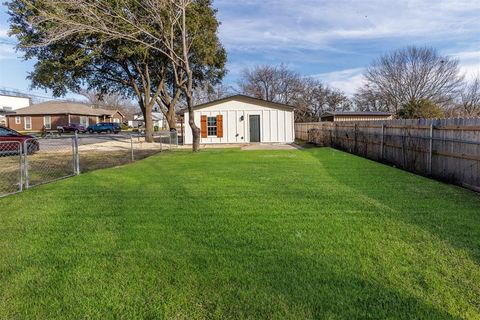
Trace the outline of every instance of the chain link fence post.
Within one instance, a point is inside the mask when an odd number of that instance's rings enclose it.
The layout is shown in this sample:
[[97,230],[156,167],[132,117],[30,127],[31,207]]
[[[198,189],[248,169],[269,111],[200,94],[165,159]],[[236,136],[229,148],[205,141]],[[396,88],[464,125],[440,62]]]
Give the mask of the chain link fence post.
[[161,131],[159,135],[160,147],[160,152],[164,151],[163,150],[162,132]]
[[76,150],[75,139],[72,137],[71,141],[72,145],[72,156],[73,174],[76,175],[77,173],[76,156]]
[[73,138],[74,142],[74,152],[75,162],[74,162],[76,167],[75,168],[75,174],[78,175],[80,174],[80,164],[79,151],[78,134],[76,131],[75,134]]
[[22,192],[24,187],[24,179],[23,160],[22,149],[22,145],[19,141],[18,145],[19,149],[18,152],[19,150],[19,191]]
[[21,150],[21,152],[23,159],[23,169],[25,184],[25,189],[28,189],[29,187],[29,181],[28,162],[28,156],[27,158],[28,150],[28,146],[27,141],[26,139],[23,143]]
[[131,160],[133,163],[134,159],[134,150],[133,137],[131,133],[130,136],[130,142],[131,156]]

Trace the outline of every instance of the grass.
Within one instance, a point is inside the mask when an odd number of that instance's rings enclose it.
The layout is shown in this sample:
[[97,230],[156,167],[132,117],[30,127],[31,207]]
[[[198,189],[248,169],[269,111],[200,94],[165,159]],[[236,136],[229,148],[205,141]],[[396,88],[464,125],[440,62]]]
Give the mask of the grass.
[[478,194],[434,181],[328,148],[306,150],[276,151],[207,150],[196,154],[184,151],[161,154],[123,167],[97,171],[37,188],[0,200],[0,318],[74,319],[81,318],[111,319],[160,318],[199,319],[203,318],[352,319],[480,319],[480,198]]

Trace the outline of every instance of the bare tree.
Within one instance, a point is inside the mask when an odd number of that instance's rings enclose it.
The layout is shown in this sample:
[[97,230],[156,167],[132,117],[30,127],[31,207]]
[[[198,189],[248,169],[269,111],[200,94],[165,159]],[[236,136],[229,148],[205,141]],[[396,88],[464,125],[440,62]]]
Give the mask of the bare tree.
[[296,121],[302,122],[309,121],[318,121],[320,115],[326,111],[330,111],[347,110],[351,108],[351,102],[345,94],[339,90],[331,88],[316,79],[308,77],[303,77],[282,64],[278,66],[258,66],[252,69],[247,69],[243,70],[242,75],[238,83],[240,90],[243,94],[270,101],[292,105],[297,108],[295,113]]
[[353,98],[353,102],[354,106],[357,111],[379,111],[386,112],[390,111],[388,103],[380,93],[374,90],[372,90],[367,86],[362,88],[361,88],[354,94]]
[[224,98],[232,94],[233,90],[231,87],[223,84],[212,85],[210,82],[205,82],[198,86],[194,90],[194,101],[195,105],[205,103]]
[[119,94],[114,93],[110,94],[102,94],[96,91],[90,90],[83,90],[79,93],[87,99],[89,104],[96,108],[101,108],[106,109],[117,110],[126,116],[131,116],[139,111],[138,107],[130,100]]
[[242,93],[254,97],[269,101],[287,104],[292,104],[298,99],[302,86],[302,77],[297,73],[288,69],[285,65],[281,64],[280,66],[258,66],[251,69],[244,69],[241,78],[238,83],[238,85]]
[[351,109],[351,101],[342,91],[330,87],[315,78],[306,78],[302,79],[302,87],[300,92],[298,95],[299,97],[294,104],[297,108],[296,115],[296,120],[300,122],[311,121],[318,121],[323,113],[330,111],[345,111]]
[[461,115],[469,117],[480,116],[480,74],[477,74],[471,82],[467,82],[464,86],[461,93],[460,98],[459,110]]
[[458,93],[458,90],[462,82],[462,78],[459,74],[459,61],[450,57],[440,56],[434,48],[418,47],[412,46],[389,53],[376,60],[367,70],[364,75],[366,81],[366,85],[363,89],[364,92],[369,92],[370,96],[378,98],[382,101],[387,104],[390,110],[397,113],[401,106],[411,101],[418,101],[424,99],[431,101],[440,106],[444,106],[451,102]]

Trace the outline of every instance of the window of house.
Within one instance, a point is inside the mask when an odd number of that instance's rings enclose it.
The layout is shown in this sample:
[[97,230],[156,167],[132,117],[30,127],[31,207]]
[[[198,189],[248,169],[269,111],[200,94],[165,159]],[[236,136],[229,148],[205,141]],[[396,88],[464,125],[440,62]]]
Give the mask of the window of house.
[[215,117],[208,117],[207,120],[207,132],[208,136],[217,136],[217,118]]
[[24,129],[27,130],[31,130],[32,128],[32,124],[31,117],[27,116],[26,118],[25,116],[25,120]]
[[15,124],[21,124],[21,117],[20,116],[16,116],[15,119]]
[[120,123],[120,119],[116,118],[114,118],[113,121],[115,123]]
[[85,126],[83,127],[88,127],[89,125],[88,117],[84,116],[80,116],[80,125]]
[[45,129],[51,129],[51,116],[44,116],[44,123]]

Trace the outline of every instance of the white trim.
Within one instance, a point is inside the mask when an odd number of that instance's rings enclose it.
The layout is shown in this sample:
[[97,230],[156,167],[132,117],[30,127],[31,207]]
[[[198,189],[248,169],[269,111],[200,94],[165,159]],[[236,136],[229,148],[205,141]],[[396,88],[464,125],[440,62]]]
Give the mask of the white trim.
[[[51,129],[51,116],[44,116],[43,118],[45,129]],[[48,123],[48,127],[47,124],[47,123],[46,119],[49,119]]]
[[[217,116],[215,115],[211,115],[211,113],[210,112],[207,116],[207,137],[217,137],[218,135],[218,129]],[[209,125],[209,118],[214,118],[215,120],[215,125]],[[209,128],[215,128],[215,134],[213,135],[209,134]]]
[[[31,116],[27,116],[23,119],[25,120],[24,123],[24,129],[27,130],[32,130],[32,120]],[[28,123],[28,127],[27,125]]]
[[15,116],[15,124],[17,124],[17,125],[21,124],[21,117],[19,116]]

